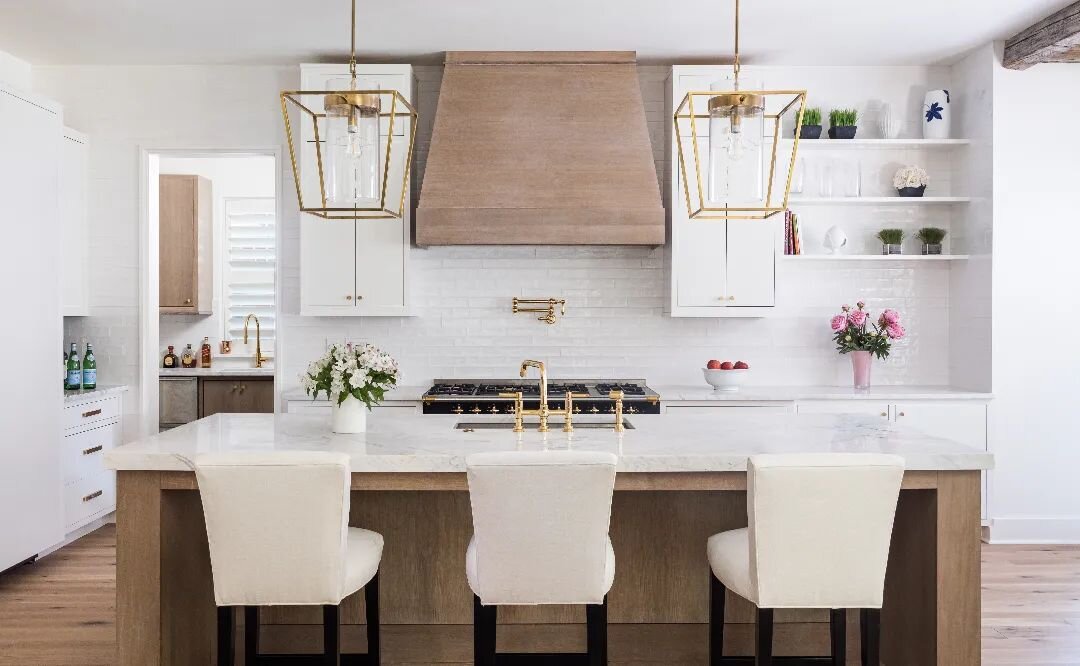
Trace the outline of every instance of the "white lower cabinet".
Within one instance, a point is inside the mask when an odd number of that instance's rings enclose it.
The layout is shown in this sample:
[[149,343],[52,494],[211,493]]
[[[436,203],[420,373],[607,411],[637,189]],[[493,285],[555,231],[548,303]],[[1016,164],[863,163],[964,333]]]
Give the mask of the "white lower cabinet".
[[120,396],[88,396],[86,400],[65,405],[63,421],[65,427],[61,450],[64,490],[64,532],[70,533],[114,511],[116,506],[115,473],[105,467],[104,458],[106,453],[120,444],[122,433],[122,405]]
[[[861,400],[839,401],[805,401],[797,403],[797,413],[802,414],[847,414],[873,416],[910,427],[930,435],[959,442],[980,450],[988,450],[987,427],[987,403],[971,401],[915,401],[899,403]],[[982,485],[982,519],[985,523],[988,519],[987,501],[988,497],[987,477],[984,471]]]
[[668,403],[663,407],[666,414],[684,415],[689,414],[706,414],[718,417],[758,417],[793,412],[793,405],[789,403],[751,405],[709,404],[688,404]]

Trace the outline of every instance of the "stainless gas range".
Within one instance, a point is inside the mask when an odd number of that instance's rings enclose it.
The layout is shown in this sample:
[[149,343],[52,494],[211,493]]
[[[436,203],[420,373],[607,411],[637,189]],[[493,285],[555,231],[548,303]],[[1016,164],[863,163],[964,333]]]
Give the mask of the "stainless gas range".
[[[536,410],[539,406],[539,383],[535,380],[463,380],[435,379],[433,386],[422,396],[423,414],[466,414],[471,415],[492,414],[514,414],[513,399],[499,396],[506,393],[523,392],[525,410]],[[555,410],[563,409],[563,401],[567,391],[574,393],[573,412],[577,414],[607,414],[615,412],[614,402],[608,397],[611,391],[619,390],[623,392],[624,413],[629,414],[660,414],[660,396],[645,384],[645,380],[601,380],[553,379],[548,382],[548,407]]]

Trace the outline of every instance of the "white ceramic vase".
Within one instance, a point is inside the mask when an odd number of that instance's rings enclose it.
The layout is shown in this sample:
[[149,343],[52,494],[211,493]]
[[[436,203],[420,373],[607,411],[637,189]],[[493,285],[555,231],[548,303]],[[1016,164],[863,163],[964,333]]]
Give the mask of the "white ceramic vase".
[[943,89],[927,91],[924,101],[922,119],[923,131],[923,137],[927,139],[950,139],[951,125],[951,103],[949,91]]
[[840,250],[847,245],[848,239],[845,233],[839,227],[834,225],[827,230],[824,237],[823,242],[824,247],[829,251],[829,254],[839,254]]
[[883,139],[895,139],[899,132],[899,120],[894,114],[890,105],[886,103],[880,107],[879,124],[879,129]]
[[368,408],[363,402],[350,395],[341,403],[332,405],[332,430],[336,433],[346,434],[361,433],[366,431],[366,423]]

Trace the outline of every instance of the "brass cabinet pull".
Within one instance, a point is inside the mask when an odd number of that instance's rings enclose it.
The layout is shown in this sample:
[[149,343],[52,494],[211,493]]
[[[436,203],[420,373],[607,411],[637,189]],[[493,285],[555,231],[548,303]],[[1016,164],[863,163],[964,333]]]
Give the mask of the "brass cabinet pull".
[[82,500],[84,502],[88,502],[99,497],[104,493],[101,489],[83,497]]
[[730,301],[735,301],[735,297],[733,296],[728,296],[727,300]]
[[239,392],[242,394],[245,390],[246,389],[246,385],[241,384],[239,388]]
[[883,417],[887,417],[888,415],[888,413],[886,412],[881,412],[880,416],[881,415]]
[[233,385],[231,391],[234,392],[238,391],[239,390],[239,386],[237,385]]
[[192,299],[190,298],[184,300],[186,306],[192,304]]
[[82,453],[84,455],[90,455],[98,452],[103,450],[103,445],[99,445],[83,450]]
[[353,299],[352,295],[347,295],[345,298],[345,300],[350,301]]
[[88,411],[82,413],[82,418],[86,418],[94,416],[101,414],[103,410],[100,408]]
[[901,417],[905,416],[905,412],[901,411],[900,413],[899,411],[899,416]]
[[356,300],[362,300],[363,298],[363,296],[361,295],[357,295],[356,298]]

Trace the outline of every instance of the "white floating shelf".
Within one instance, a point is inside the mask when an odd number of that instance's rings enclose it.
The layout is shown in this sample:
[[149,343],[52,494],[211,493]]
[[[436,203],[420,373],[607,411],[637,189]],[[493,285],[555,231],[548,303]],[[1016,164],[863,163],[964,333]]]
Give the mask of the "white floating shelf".
[[[853,139],[849,140],[837,139],[800,139],[799,144],[800,151],[805,148],[812,149],[843,149],[899,149],[922,148],[943,148],[970,145],[972,141],[965,139]],[[782,139],[786,143],[793,143],[793,139]]]
[[802,254],[800,255],[782,255],[783,260],[788,261],[908,261],[947,261],[968,259],[969,255],[948,254],[936,255],[907,254],[897,255],[870,254],[866,255],[842,254]]
[[809,205],[899,205],[921,205],[966,203],[971,201],[971,197],[942,196],[904,197],[896,196],[862,197],[791,197],[788,202],[790,206]]

